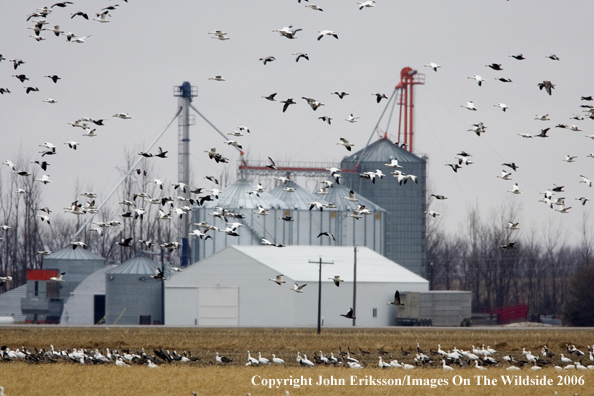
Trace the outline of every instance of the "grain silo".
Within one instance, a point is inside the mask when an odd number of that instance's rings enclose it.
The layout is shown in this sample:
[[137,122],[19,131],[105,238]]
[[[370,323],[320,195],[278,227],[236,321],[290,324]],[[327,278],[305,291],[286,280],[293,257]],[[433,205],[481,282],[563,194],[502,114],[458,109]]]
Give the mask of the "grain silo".
[[[43,257],[43,270],[27,270],[27,297],[22,300],[21,307],[22,311],[26,316],[26,321],[30,323],[59,323],[62,315],[64,305],[73,290],[87,277],[98,270],[104,267],[106,260],[97,254],[81,248],[67,247]],[[51,281],[50,278],[64,272],[63,282]]]
[[[425,230],[426,176],[426,158],[420,158],[400,147],[385,137],[371,144],[365,148],[343,159],[341,163],[341,169],[355,170],[356,172],[343,172],[341,184],[350,188],[356,193],[364,193],[366,197],[386,210],[385,216],[384,251],[385,256],[417,274],[422,275],[426,254]],[[416,184],[412,179],[399,185],[398,180],[388,173],[395,169],[386,166],[392,159],[396,159],[401,168],[397,169],[405,174],[416,176]],[[359,176],[362,172],[376,171],[378,168],[387,175],[384,179],[376,178],[375,183]]]
[[153,261],[142,255],[138,255],[106,272],[106,303],[105,309],[107,313],[105,319],[105,324],[163,324],[163,281],[151,278],[159,266]]
[[[223,189],[219,194],[219,198],[212,201],[207,201],[200,207],[192,211],[194,228],[199,228],[195,223],[205,222],[222,230],[226,228],[225,221],[213,215],[218,207],[224,208],[228,212],[239,214],[244,218],[227,217],[228,222],[239,222],[244,225],[238,229],[239,236],[231,236],[219,231],[207,231],[211,238],[204,240],[194,237],[193,247],[191,255],[193,262],[206,258],[230,245],[260,245],[262,237],[279,244],[283,236],[282,221],[277,218],[284,216],[285,210],[289,209],[288,205],[267,192],[257,193],[249,193],[256,189],[256,184],[241,179]],[[260,206],[268,211],[268,215],[259,215],[254,213]]]
[[[292,181],[288,182],[280,185],[270,191],[271,195],[286,203],[288,207],[283,214],[285,216],[291,216],[294,221],[286,221],[278,220],[282,235],[280,240],[276,241],[286,245],[319,245],[325,242],[325,238],[316,238],[320,232],[327,231],[333,228],[332,224],[337,217],[334,209],[324,209],[320,211],[316,208],[310,210],[311,202],[318,202],[323,203],[320,195],[314,195]],[[283,189],[290,188],[296,190],[292,193]]]
[[[336,207],[333,218],[333,226],[329,231],[336,237],[336,245],[343,246],[364,246],[369,248],[380,254],[384,253],[385,210],[381,207],[360,194],[356,194],[357,203],[345,199],[350,194],[350,189],[342,185],[335,185],[328,189],[328,194],[322,196],[324,201],[333,203]],[[353,210],[357,208],[359,204],[369,211],[368,214],[364,214],[358,219],[348,216],[353,214]]]

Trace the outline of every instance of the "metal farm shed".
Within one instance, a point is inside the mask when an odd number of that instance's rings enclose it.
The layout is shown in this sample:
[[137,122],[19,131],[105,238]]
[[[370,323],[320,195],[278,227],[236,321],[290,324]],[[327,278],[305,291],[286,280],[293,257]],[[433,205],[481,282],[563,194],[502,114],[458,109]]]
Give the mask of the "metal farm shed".
[[[322,266],[322,307],[323,327],[352,327],[352,321],[339,315],[347,313],[353,304],[354,246],[289,246],[282,248],[267,246],[249,246],[235,245],[228,247],[212,256],[194,264],[165,281],[165,325],[176,325],[263,327],[317,327],[319,260],[335,262]],[[366,247],[360,247],[357,253],[357,286],[356,323],[357,327],[380,327],[394,324],[396,307],[387,304],[393,300],[395,290],[428,291],[428,281]],[[286,283],[280,286],[269,280],[282,273]],[[307,285],[301,294],[291,290],[295,282]],[[345,281],[338,287],[329,279],[337,275]]]
[[64,306],[60,323],[62,324],[81,325],[90,325],[97,324],[104,316],[106,312],[105,308],[106,294],[106,272],[116,267],[115,265],[106,265],[101,269],[88,276],[71,292],[69,297]]
[[[23,314],[26,314],[26,321],[30,323],[59,323],[65,302],[69,299],[71,292],[87,277],[98,270],[104,267],[106,260],[97,254],[81,248],[67,247],[43,257],[43,270],[27,270],[27,296],[21,300],[21,307]],[[64,272],[63,282],[54,282],[49,280],[50,277]]]
[[106,312],[105,324],[163,324],[163,281],[152,279],[150,275],[155,275],[158,265],[147,257],[140,255],[130,259],[106,272]]

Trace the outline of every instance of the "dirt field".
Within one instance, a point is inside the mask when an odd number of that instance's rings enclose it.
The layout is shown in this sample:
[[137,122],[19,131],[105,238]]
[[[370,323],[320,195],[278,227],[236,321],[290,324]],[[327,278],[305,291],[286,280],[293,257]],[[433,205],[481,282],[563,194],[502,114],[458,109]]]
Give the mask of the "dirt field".
[[[594,370],[557,370],[550,368],[534,371],[527,368],[513,372],[505,370],[506,365],[484,371],[454,366],[455,370],[447,372],[440,368],[438,357],[432,356],[435,364],[411,370],[378,368],[379,349],[387,352],[383,357],[387,362],[395,358],[404,363],[412,363],[417,342],[428,355],[430,350],[457,348],[467,350],[484,344],[497,350],[496,359],[509,354],[520,360],[523,347],[538,355],[545,343],[555,355],[551,360],[559,365],[560,353],[565,353],[565,344],[571,344],[587,352],[587,345],[594,345],[594,331],[566,329],[492,330],[415,328],[407,329],[353,330],[325,329],[320,336],[310,329],[273,330],[269,329],[213,329],[142,327],[137,328],[107,327],[74,328],[56,327],[0,327],[0,344],[16,349],[23,346],[27,349],[54,347],[58,349],[75,348],[141,351],[143,347],[149,356],[156,347],[179,352],[187,351],[199,358],[198,362],[163,364],[157,369],[136,365],[127,368],[117,367],[113,364],[96,365],[73,363],[33,364],[14,361],[0,363],[0,385],[4,386],[6,395],[42,395],[58,393],[62,395],[191,395],[193,391],[200,395],[283,395],[286,390],[292,395],[401,394],[411,395],[442,394],[455,391],[457,395],[502,395],[512,391],[514,396],[535,395],[573,395],[594,395]],[[300,367],[295,358],[298,351],[311,357],[318,352],[339,354],[339,346],[343,351],[348,349],[366,367],[358,370],[341,367]],[[273,353],[287,361],[285,366],[245,367],[248,349],[257,357],[258,351],[269,359]],[[235,360],[230,365],[220,366],[214,360],[217,351]],[[400,347],[413,353],[405,358],[400,351]],[[582,358],[584,365],[592,364],[587,355]],[[497,384],[485,385],[485,378],[492,383],[496,380]],[[271,378],[277,382],[268,389]],[[538,385],[546,377],[548,384]],[[306,382],[301,386],[295,379]],[[509,379],[513,384],[502,384]],[[322,376],[322,385],[316,385]],[[370,353],[361,354],[361,349]]]

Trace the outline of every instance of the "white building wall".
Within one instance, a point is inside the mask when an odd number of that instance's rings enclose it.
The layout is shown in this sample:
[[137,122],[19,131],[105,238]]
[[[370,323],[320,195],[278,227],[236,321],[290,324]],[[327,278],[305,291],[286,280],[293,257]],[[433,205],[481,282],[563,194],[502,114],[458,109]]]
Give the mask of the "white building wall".
[[[191,266],[184,271],[165,281],[165,325],[182,325],[215,326],[211,323],[201,323],[200,301],[199,296],[201,288],[238,288],[238,327],[317,327],[318,281],[303,281],[284,276],[286,283],[281,286],[267,279],[274,278],[277,274],[273,269],[234,249],[226,249]],[[386,304],[393,300],[395,290],[408,291],[428,291],[428,282],[383,282],[357,282],[357,327],[377,327],[393,325],[395,321],[395,306]],[[330,265],[324,265],[322,271],[322,307],[323,327],[352,327],[352,321],[339,315],[347,313],[352,306],[353,296],[353,282],[344,282],[337,288],[329,278],[337,275]],[[303,293],[297,293],[290,290],[295,281],[300,284],[307,283]],[[317,265],[304,261],[303,266],[312,266],[317,271]],[[377,308],[377,317],[373,316],[373,308]],[[270,249],[279,249],[282,258],[282,248],[269,247]]]

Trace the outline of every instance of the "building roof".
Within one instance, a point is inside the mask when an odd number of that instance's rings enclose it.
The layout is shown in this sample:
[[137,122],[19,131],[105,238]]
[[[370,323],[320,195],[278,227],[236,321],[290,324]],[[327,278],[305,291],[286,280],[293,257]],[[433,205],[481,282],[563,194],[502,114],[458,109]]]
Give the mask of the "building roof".
[[358,162],[382,162],[389,163],[391,159],[396,159],[400,162],[426,162],[424,159],[420,158],[394,143],[386,138],[381,138],[363,149],[343,159],[341,163],[341,167],[345,167],[342,164],[349,163],[355,164]]
[[114,268],[107,271],[108,274],[138,274],[145,275],[149,274],[151,275],[156,273],[156,269],[159,267],[158,264],[146,257],[141,255],[139,255],[130,259],[119,265]]
[[[317,282],[319,278],[318,265],[309,263],[310,259],[317,262],[321,256],[323,261],[333,261],[334,265],[324,265],[322,271],[322,282],[333,282],[327,278],[339,275],[346,282],[352,282],[354,278],[353,266],[354,262],[354,248],[350,246],[311,246],[297,245],[280,248],[264,246],[233,245],[225,249],[234,249],[275,270],[276,273],[281,274],[298,282]],[[405,268],[366,247],[359,247],[357,253],[357,282],[384,282],[428,283],[428,281]]]
[[[288,205],[290,209],[301,210],[309,210],[310,206],[307,202],[320,201],[320,196],[311,193],[302,187],[291,181],[288,182],[280,185],[270,191],[271,195],[283,201]],[[289,192],[282,189],[287,187],[291,187],[295,189],[295,192]]]
[[44,257],[43,260],[81,260],[105,260],[104,258],[97,254],[85,249],[79,247],[73,250],[72,247],[65,247]]
[[363,205],[372,212],[385,212],[385,209],[359,194],[355,195],[359,202],[352,202],[343,198],[350,194],[350,189],[342,185],[338,185],[334,184],[332,188],[328,188],[328,194],[321,196],[318,198],[326,202],[331,202],[335,204],[338,210],[345,211],[350,211],[353,209],[357,208],[358,204]]
[[241,179],[223,189],[219,194],[219,199],[212,201],[205,201],[202,207],[207,208],[223,207],[229,210],[240,209],[255,209],[260,205],[266,209],[289,209],[288,205],[281,200],[273,196],[269,192],[260,193],[257,195],[247,193],[257,188],[257,185],[244,179]]

